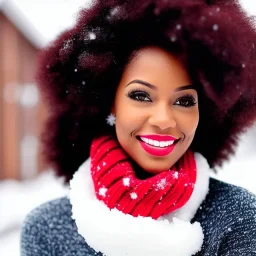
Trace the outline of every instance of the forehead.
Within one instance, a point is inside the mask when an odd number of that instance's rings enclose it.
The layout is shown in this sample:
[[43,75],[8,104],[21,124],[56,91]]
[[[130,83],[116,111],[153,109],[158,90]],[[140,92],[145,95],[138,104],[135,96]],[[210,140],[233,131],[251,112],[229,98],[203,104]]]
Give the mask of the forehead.
[[122,80],[128,81],[134,79],[141,79],[152,83],[156,85],[164,84],[166,83],[171,84],[175,87],[183,86],[191,83],[190,78],[186,69],[178,59],[178,58],[173,55],[165,50],[157,47],[151,47],[143,48],[132,58],[130,62],[127,66],[124,72]]

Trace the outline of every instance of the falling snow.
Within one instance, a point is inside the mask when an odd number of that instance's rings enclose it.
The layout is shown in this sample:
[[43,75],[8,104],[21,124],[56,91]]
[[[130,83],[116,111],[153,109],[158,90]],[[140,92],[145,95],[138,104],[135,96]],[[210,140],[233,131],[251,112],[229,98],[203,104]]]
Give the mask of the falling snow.
[[95,40],[96,38],[96,34],[93,32],[89,32],[89,34],[88,35],[90,40]]
[[177,171],[173,174],[173,177],[176,179],[178,179],[178,175],[179,175]]
[[217,24],[214,24],[213,26],[213,30],[216,31],[218,31],[219,27]]
[[116,7],[112,9],[111,8],[110,15],[110,16],[114,16],[117,15],[120,11],[120,7]]
[[107,188],[100,188],[99,191],[99,195],[103,196],[104,198],[106,196]]
[[182,27],[181,24],[177,24],[176,27],[177,30],[181,30]]
[[73,42],[70,38],[69,40],[65,41],[63,47],[62,46],[61,50],[65,51],[71,48],[73,44]]
[[115,122],[116,119],[114,114],[113,116],[112,112],[107,118],[106,120],[108,125],[109,124],[111,126],[112,126],[116,123]]
[[172,41],[170,42],[175,42],[177,40],[176,36],[171,36],[170,40]]
[[129,186],[130,184],[130,178],[123,178],[123,185],[125,186]]
[[167,182],[165,178],[161,179],[157,184],[157,189],[164,190],[167,184]]
[[129,195],[132,197],[130,198],[134,200],[137,199],[138,196],[136,192],[133,192]]

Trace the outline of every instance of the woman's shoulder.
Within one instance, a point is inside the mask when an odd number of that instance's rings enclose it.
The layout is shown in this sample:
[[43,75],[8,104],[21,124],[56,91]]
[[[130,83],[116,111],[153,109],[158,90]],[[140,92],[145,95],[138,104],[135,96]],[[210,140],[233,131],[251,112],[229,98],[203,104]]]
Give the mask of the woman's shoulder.
[[244,188],[211,178],[209,186],[209,192],[205,200],[199,209],[194,220],[199,221],[203,228],[205,237],[202,252],[211,255],[237,255],[242,255],[240,256],[252,255],[251,253],[256,251],[256,196]]
[[24,222],[23,226],[28,227],[33,226],[35,223],[39,228],[41,223],[43,226],[47,226],[50,228],[58,222],[63,223],[71,222],[72,221],[71,216],[72,209],[68,198],[66,197],[62,197],[64,198],[59,198],[42,204],[37,207],[30,212],[27,216]]
[[63,255],[63,252],[70,252],[71,248],[74,251],[82,251],[87,253],[89,249],[82,236],[79,235],[75,222],[72,218],[72,208],[69,200],[66,196],[43,204],[31,211],[27,216],[23,224],[21,235],[21,256],[50,255]]
[[240,208],[242,207],[241,211],[242,210],[246,208],[250,208],[255,210],[256,212],[256,195],[246,189],[236,185],[231,184],[212,178],[210,180],[208,198],[217,202],[220,204],[224,204],[233,205],[233,207]]

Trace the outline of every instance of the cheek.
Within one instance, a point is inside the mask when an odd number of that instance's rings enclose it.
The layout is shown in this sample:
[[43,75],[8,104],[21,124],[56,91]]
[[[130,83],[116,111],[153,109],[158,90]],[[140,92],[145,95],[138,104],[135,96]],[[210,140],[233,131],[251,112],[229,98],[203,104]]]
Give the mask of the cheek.
[[198,125],[199,119],[199,115],[198,111],[194,110],[196,111],[192,111],[189,113],[185,113],[178,115],[177,116],[177,125],[181,131],[181,132],[185,134],[186,137],[189,137],[194,135],[196,131]]
[[143,117],[140,115],[136,115],[133,113],[138,113],[128,104],[123,103],[118,106],[116,114],[116,132],[118,136],[122,135],[122,137],[130,137],[132,133],[133,132],[139,129],[141,125]]

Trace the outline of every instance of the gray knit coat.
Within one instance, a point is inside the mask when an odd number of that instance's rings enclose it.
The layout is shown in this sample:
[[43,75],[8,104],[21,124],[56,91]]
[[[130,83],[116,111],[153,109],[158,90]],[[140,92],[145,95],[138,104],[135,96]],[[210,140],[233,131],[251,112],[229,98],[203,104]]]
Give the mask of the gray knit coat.
[[[196,221],[200,222],[204,233],[204,241],[201,250],[195,255],[214,256],[247,256],[256,255],[256,199],[255,195],[242,188],[219,181],[211,178],[207,197],[199,208],[192,222]],[[83,237],[77,231],[77,227],[75,222],[72,218],[72,211],[69,199],[65,197],[44,204],[32,211],[27,217],[22,228],[21,243],[21,256],[88,256],[103,255],[100,253],[96,253],[93,248],[90,248]]]

